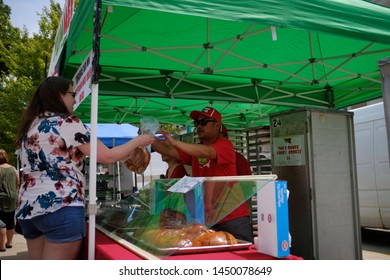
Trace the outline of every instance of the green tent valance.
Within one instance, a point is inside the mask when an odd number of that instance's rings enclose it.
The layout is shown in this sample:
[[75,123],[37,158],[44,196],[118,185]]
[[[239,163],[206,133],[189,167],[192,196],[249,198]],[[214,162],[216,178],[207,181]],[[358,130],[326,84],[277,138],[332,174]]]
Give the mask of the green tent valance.
[[[331,1],[275,1],[271,0],[237,1],[216,0],[212,1],[168,0],[155,1],[103,0],[101,25],[100,56],[101,75],[99,81],[99,100],[98,123],[138,123],[141,116],[157,116],[162,123],[186,124],[190,121],[189,112],[211,105],[221,111],[225,124],[230,128],[237,129],[256,126],[268,123],[268,113],[304,106],[332,109],[338,109],[382,96],[382,89],[378,60],[390,56],[390,9],[369,2],[356,0]],[[73,18],[59,74],[71,78],[92,48],[94,0],[80,0]],[[76,114],[88,123],[90,117],[90,103],[88,97],[77,109]]]

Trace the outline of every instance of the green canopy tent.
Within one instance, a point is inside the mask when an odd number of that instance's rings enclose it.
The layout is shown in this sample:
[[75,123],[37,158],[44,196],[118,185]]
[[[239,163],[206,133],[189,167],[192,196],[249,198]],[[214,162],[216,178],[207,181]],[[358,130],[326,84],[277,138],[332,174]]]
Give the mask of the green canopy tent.
[[[232,129],[247,128],[268,123],[268,113],[303,106],[337,109],[380,97],[382,92],[378,60],[390,55],[390,30],[388,22],[390,9],[364,1],[276,1],[189,1],[155,1],[103,0],[101,25],[100,52],[99,106],[98,123],[138,123],[141,116],[158,116],[161,123],[188,124],[190,111],[210,104],[222,112],[225,124]],[[81,0],[75,10],[59,73],[71,79],[92,48],[94,0]],[[80,105],[75,113],[84,121],[90,121],[90,104],[88,100]]]
[[[382,96],[382,80],[378,60],[390,56],[390,30],[388,22],[390,9],[361,0],[326,1],[314,0],[309,2],[297,0],[286,1],[264,0],[242,1],[220,0],[102,0],[102,11],[99,49],[101,70],[98,86],[93,86],[93,94],[80,104],[75,113],[83,122],[92,122],[92,139],[94,134],[94,123],[138,123],[142,116],[156,116],[161,123],[188,124],[190,111],[211,105],[222,113],[224,124],[230,129],[242,129],[268,124],[268,113],[304,106],[331,109],[338,109]],[[61,76],[72,78],[93,48],[93,19],[95,0],[80,0],[70,25],[69,34],[56,68]],[[90,220],[90,258],[93,258],[94,230],[94,217],[91,210]],[[90,209],[94,211],[95,199],[90,193]],[[91,139],[91,149],[97,148]],[[96,161],[91,155],[91,164]],[[91,177],[96,173],[90,171]]]

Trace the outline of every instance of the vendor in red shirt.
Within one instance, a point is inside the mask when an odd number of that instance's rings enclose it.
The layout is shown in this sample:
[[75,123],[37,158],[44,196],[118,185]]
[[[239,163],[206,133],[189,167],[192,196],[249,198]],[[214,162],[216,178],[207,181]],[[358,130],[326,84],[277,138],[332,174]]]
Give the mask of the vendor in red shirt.
[[[195,144],[182,142],[173,138],[169,132],[163,130],[158,133],[164,134],[165,138],[164,142],[160,141],[155,141],[152,146],[154,150],[160,153],[179,160],[183,164],[192,165],[192,177],[234,176],[237,175],[236,168],[236,154],[233,144],[226,138],[221,135],[222,118],[220,113],[212,107],[207,107],[200,111],[192,111],[189,116],[194,120],[194,124],[200,140],[200,144]],[[213,202],[221,202],[217,196],[230,188],[225,185],[223,187],[211,182],[205,186],[205,205],[206,223],[207,221],[207,216],[213,217],[217,223],[212,225],[212,229],[220,231],[226,231],[232,234],[238,239],[253,242],[253,237],[248,208],[244,202],[229,214],[219,220],[214,218],[219,216],[214,212],[222,210]],[[209,194],[213,191],[213,195]]]
[[170,156],[165,155],[161,155],[161,159],[168,164],[168,167],[166,171],[165,178],[170,178],[168,179],[175,178],[181,178],[185,176],[188,176],[188,174],[183,164],[179,163],[177,159],[169,157]]

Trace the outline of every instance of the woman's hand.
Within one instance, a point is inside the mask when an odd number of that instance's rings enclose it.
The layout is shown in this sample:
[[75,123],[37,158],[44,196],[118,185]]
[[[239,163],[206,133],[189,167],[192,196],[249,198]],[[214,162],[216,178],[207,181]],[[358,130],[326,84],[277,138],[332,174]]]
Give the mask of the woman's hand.
[[153,135],[147,134],[142,134],[133,139],[136,141],[137,141],[138,145],[141,146],[146,146],[152,144],[156,139],[157,138]]

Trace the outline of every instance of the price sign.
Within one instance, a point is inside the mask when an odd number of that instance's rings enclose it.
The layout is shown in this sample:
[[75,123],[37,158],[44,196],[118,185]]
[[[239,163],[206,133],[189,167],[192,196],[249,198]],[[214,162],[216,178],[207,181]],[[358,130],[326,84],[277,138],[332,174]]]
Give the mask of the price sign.
[[305,165],[305,158],[304,135],[289,135],[291,136],[286,136],[273,138],[273,166],[296,166]]

